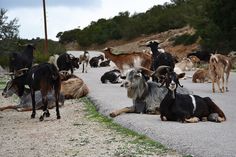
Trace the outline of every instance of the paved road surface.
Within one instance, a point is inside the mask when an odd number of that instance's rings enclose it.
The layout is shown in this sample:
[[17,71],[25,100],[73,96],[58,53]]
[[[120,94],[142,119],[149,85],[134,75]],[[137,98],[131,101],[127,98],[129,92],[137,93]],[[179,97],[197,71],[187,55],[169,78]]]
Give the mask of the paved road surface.
[[[181,80],[181,84],[198,95],[211,97],[224,112],[227,118],[227,121],[222,123],[202,122],[191,124],[184,124],[177,122],[162,122],[159,116],[155,115],[137,114],[124,114],[115,118],[113,120],[128,128],[136,131],[140,133],[145,134],[155,140],[160,142],[165,145],[182,153],[202,157],[236,157],[236,113],[235,115],[236,107],[236,73],[231,73],[229,85],[229,92],[225,93],[212,93],[211,88],[211,83],[197,84],[192,83],[191,79]],[[89,68],[88,73],[82,74],[80,69],[76,70],[76,74],[83,79],[88,86],[90,90],[89,96],[94,102],[101,113],[107,116],[113,110],[132,105],[132,100],[126,96],[126,90],[118,84],[103,84],[100,82],[100,78],[105,71],[111,70],[113,66],[109,67],[97,68]],[[91,56],[97,55],[98,54],[90,52]],[[71,52],[76,56],[79,54],[75,52]],[[190,75],[194,72],[189,72],[188,75]]]

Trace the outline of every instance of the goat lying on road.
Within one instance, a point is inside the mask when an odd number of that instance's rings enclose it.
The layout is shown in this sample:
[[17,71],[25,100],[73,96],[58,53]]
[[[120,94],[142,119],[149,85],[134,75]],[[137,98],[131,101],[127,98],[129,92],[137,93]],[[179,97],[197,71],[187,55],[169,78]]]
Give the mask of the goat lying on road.
[[[5,98],[11,97],[14,93],[15,94],[20,98],[20,103],[17,105],[11,105],[3,107],[0,108],[0,112],[1,111],[8,109],[14,109],[18,111],[32,111],[32,101],[30,93],[30,90],[26,88],[22,96],[19,96],[17,92],[19,90],[18,87],[18,86],[13,85],[13,84],[12,80],[11,80],[7,82],[6,86],[3,91],[2,94]],[[42,96],[40,91],[36,91],[35,94],[35,108],[38,110],[43,108]],[[55,97],[53,93],[51,92],[49,92],[47,96],[48,102],[48,108],[50,109],[54,107],[55,107]],[[64,104],[64,95],[60,93],[59,100],[59,106],[63,106]]]
[[106,83],[109,82],[114,84],[115,83],[121,83],[122,81],[120,77],[121,75],[120,71],[116,69],[109,71],[104,73],[101,77],[101,79],[100,79],[102,83]]
[[211,79],[209,74],[209,70],[207,69],[200,69],[196,71],[195,71],[192,78],[192,82],[195,83],[203,83],[210,80]]
[[110,60],[109,59],[100,63],[100,67],[103,67],[110,66]]
[[160,74],[164,76],[164,80],[161,85],[162,87],[165,83],[165,87],[168,89],[168,93],[165,96],[160,105],[160,113],[161,113],[160,117],[162,121],[174,121],[189,122],[194,123],[192,122],[197,122],[200,120],[207,120],[217,122],[222,122],[226,120],[226,118],[223,112],[209,97],[205,97],[203,98],[199,96],[195,95],[183,94],[176,93],[177,87],[180,86],[182,87],[179,82],[179,78],[180,78],[184,77],[184,73],[180,74],[176,74],[169,66],[169,70],[164,70],[168,72]]
[[[158,83],[146,80],[145,75],[149,75],[150,76],[152,72],[150,70],[143,68],[139,68],[141,69],[134,69],[127,73],[126,79],[124,83],[124,85],[127,90],[127,96],[133,100],[133,106],[127,107],[114,111],[110,113],[110,116],[113,117],[117,116],[123,113],[142,113],[155,114],[159,114],[160,103],[161,103],[167,92],[167,89],[163,87],[159,88]],[[188,94],[190,93],[187,89],[181,88],[177,92]]]
[[90,67],[97,68],[99,64],[100,59],[102,62],[104,60],[104,56],[102,55],[100,55],[96,57],[92,57],[89,62],[90,66]]

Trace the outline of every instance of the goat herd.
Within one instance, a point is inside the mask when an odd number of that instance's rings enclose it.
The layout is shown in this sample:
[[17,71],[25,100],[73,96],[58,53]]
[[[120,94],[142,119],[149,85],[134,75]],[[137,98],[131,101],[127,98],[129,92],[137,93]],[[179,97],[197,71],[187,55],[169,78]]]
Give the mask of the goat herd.
[[[75,68],[79,68],[80,64],[82,65],[82,73],[88,73],[88,65],[93,68],[109,66],[111,60],[118,68],[104,73],[100,79],[102,83],[119,83],[127,89],[127,96],[133,100],[133,106],[124,108],[111,112],[109,116],[114,117],[124,113],[139,113],[160,114],[161,121],[199,122],[198,121],[207,121],[222,122],[226,120],[226,117],[221,109],[208,97],[202,97],[194,95],[180,84],[179,79],[186,78],[184,71],[193,69],[205,62],[207,66],[202,69],[198,69],[193,75],[192,82],[197,83],[201,83],[208,81],[212,81],[212,91],[215,92],[214,84],[217,83],[220,92],[228,91],[228,79],[236,53],[235,51],[226,56],[219,54],[214,54],[204,53],[201,51],[189,54],[180,61],[179,61],[169,53],[160,48],[158,41],[150,41],[139,46],[149,47],[152,51],[134,52],[122,52],[110,47],[103,50],[104,56],[102,55],[90,58],[89,52],[85,51],[78,58],[70,54],[66,53],[59,55],[50,56],[48,63],[43,63],[33,66],[33,54],[34,46],[28,44],[23,53],[12,53],[10,56],[10,63],[9,67],[10,71],[11,79],[7,84],[2,94],[5,98],[14,94],[18,95],[21,100],[20,104],[16,106],[9,106],[0,108],[0,110],[11,108],[21,111],[25,111],[32,110],[31,118],[35,118],[36,109],[42,109],[43,113],[40,117],[40,121],[44,121],[44,117],[49,117],[50,115],[48,108],[56,107],[56,111],[57,119],[60,119],[59,106],[64,105],[64,99],[77,98],[84,96],[88,94],[88,88],[82,79],[73,74]],[[224,77],[226,73],[226,86]],[[70,69],[70,75],[68,72]]]

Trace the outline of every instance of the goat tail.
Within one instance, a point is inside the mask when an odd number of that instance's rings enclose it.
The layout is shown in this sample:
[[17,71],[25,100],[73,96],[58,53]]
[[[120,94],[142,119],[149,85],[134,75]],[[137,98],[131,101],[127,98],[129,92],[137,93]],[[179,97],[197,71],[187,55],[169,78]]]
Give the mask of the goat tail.
[[208,97],[203,98],[204,100],[207,104],[209,108],[210,114],[215,113],[216,113],[222,118],[225,120],[226,120],[226,117],[222,110]]

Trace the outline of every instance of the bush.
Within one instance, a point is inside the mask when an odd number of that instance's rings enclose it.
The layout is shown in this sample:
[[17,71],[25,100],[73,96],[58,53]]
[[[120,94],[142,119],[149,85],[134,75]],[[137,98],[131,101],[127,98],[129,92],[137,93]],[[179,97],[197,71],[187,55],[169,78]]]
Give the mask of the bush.
[[180,36],[177,36],[173,39],[172,40],[174,41],[173,45],[180,45],[181,44],[186,45],[190,45],[196,42],[198,38],[198,35],[194,34],[195,35],[186,34],[184,34]]

